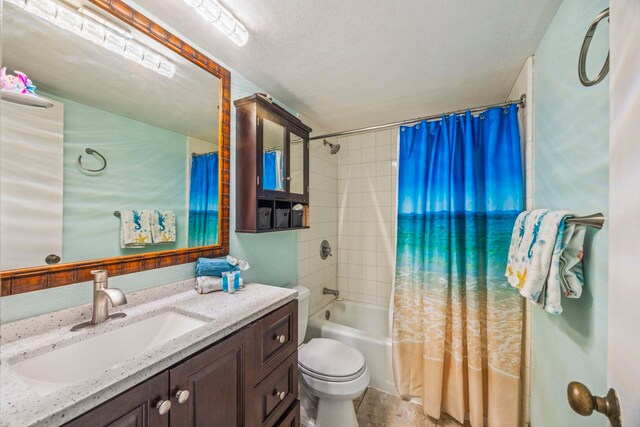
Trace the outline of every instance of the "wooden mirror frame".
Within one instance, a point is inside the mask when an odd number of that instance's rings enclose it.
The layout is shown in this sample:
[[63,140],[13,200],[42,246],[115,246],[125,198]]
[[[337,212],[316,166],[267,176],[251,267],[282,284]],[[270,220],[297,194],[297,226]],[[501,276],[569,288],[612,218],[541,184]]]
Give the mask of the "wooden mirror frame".
[[214,257],[227,255],[229,251],[230,164],[230,72],[176,36],[120,0],[89,0],[90,2],[195,64],[219,79],[220,102],[219,151],[220,178],[219,189],[219,242],[215,245],[155,252],[136,255],[121,256],[55,265],[2,271],[0,275],[1,297],[51,288],[92,280],[90,270],[107,269],[109,277],[182,264],[196,261],[198,257]]

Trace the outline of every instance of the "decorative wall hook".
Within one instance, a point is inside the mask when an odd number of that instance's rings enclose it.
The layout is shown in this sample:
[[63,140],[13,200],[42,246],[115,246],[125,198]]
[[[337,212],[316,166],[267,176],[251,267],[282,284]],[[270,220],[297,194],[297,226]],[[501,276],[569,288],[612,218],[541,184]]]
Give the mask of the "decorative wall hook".
[[102,167],[101,167],[97,169],[92,169],[88,168],[82,164],[82,155],[79,156],[77,161],[79,166],[83,169],[89,172],[94,172],[92,173],[100,172],[106,168],[107,166],[107,161],[105,157],[95,150],[94,150],[90,148],[86,148],[85,151],[87,154],[91,155],[95,154],[97,156],[101,159],[103,163]]

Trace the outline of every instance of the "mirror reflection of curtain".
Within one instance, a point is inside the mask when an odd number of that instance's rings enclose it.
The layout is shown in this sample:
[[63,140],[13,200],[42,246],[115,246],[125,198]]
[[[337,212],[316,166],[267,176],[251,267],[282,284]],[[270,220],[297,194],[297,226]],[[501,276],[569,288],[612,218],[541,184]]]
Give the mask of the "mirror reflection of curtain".
[[283,177],[284,173],[282,152],[279,150],[272,150],[263,152],[263,189],[268,190],[284,191],[284,181]]
[[194,155],[192,158],[190,188],[189,209],[189,222],[188,243],[189,247],[209,245],[217,243],[218,239],[218,190],[219,180],[218,165],[219,161],[217,152],[200,155]]

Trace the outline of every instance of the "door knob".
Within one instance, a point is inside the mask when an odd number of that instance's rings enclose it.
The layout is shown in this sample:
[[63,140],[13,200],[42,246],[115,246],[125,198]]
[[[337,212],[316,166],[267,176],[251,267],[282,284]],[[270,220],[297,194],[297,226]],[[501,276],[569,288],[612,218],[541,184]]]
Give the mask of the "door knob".
[[613,427],[621,427],[621,414],[617,394],[614,389],[610,389],[605,397],[593,396],[588,387],[579,382],[573,381],[567,386],[567,393],[569,404],[574,411],[583,416],[590,416],[594,410],[603,414],[608,417]]

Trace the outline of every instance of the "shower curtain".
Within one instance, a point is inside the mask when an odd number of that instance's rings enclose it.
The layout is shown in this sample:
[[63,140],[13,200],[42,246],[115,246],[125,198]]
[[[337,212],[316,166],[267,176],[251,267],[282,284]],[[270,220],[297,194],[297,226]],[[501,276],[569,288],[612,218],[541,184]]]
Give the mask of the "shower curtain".
[[472,426],[481,427],[486,416],[490,427],[519,425],[520,370],[522,325],[522,299],[507,282],[504,275],[512,227],[518,214],[523,208],[523,183],[520,144],[516,104],[505,108],[493,108],[475,117],[468,113],[400,128],[398,176],[398,224],[393,326],[393,361],[396,386],[402,395],[422,397],[424,413],[439,419],[441,408],[462,423],[467,412]]
[[218,242],[218,186],[219,182],[218,161],[218,153],[210,153],[201,155],[192,155],[189,204],[189,220],[188,243],[188,247],[211,245]]

